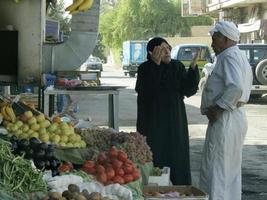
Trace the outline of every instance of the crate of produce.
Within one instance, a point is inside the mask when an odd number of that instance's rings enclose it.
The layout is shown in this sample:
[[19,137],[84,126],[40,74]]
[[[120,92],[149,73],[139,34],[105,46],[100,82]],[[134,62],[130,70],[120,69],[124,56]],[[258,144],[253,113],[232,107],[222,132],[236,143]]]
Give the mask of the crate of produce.
[[160,174],[159,175],[155,175],[155,174],[149,176],[148,183],[150,185],[167,186],[171,185],[170,184],[170,168],[168,167],[163,167],[162,169],[158,169],[160,170]]
[[193,186],[145,186],[143,189],[143,195],[145,199],[146,200],[208,200],[208,195],[204,192],[197,188]]

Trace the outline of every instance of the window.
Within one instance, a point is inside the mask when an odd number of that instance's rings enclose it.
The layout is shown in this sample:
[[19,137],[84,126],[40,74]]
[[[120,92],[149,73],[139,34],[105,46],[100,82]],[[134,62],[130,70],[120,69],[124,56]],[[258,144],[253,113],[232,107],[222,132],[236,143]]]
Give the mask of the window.
[[256,63],[260,61],[265,57],[267,57],[267,49],[259,48],[258,49],[254,49],[253,51],[254,55],[254,60]]

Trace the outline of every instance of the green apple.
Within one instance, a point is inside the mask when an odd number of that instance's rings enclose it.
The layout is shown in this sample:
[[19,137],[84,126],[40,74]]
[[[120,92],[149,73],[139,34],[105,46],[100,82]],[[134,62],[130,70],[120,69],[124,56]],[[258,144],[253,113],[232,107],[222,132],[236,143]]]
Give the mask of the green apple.
[[33,125],[31,124],[36,124],[37,122],[36,118],[34,117],[32,117],[28,119],[28,124]]

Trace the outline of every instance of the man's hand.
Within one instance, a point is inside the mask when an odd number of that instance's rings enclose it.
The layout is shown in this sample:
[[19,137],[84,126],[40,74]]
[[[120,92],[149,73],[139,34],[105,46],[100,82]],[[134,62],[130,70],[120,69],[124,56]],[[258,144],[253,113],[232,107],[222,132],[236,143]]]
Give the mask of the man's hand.
[[193,70],[195,68],[199,58],[200,50],[199,50],[195,53],[194,53],[190,66]]
[[210,123],[212,124],[216,122],[220,116],[221,114],[224,110],[225,109],[223,109],[217,105],[213,106],[211,106],[209,107],[207,112],[206,113],[207,118],[208,118]]
[[151,59],[158,65],[160,65],[161,61],[162,54],[163,48],[161,45],[159,46],[154,47],[153,51],[151,52],[150,50],[149,52]]

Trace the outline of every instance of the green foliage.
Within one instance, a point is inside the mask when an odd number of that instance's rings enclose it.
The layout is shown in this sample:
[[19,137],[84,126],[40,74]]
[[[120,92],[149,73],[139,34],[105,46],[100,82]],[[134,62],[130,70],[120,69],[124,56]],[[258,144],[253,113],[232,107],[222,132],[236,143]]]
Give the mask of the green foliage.
[[92,55],[93,55],[100,58],[100,59],[105,60],[106,60],[105,57],[105,48],[103,44],[101,42],[102,38],[100,33],[98,36],[98,38],[96,46],[93,51]]
[[58,20],[60,23],[60,28],[66,36],[70,34],[70,18],[66,16],[65,10],[64,7],[64,1],[66,0],[59,0],[54,4],[50,3],[47,9],[47,17],[51,19]]
[[170,37],[179,35],[182,36],[191,36],[191,26],[196,25],[208,25],[212,23],[211,19],[207,17],[191,17],[185,18],[181,17],[181,0],[118,0],[118,2],[113,9],[110,8],[105,10],[100,17],[100,32],[102,36],[102,44],[107,47],[121,50],[123,41],[130,40],[145,40],[155,36]]

